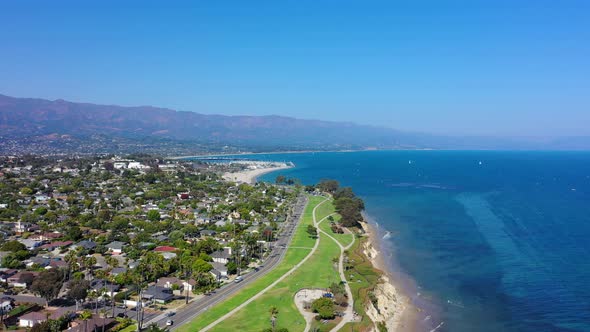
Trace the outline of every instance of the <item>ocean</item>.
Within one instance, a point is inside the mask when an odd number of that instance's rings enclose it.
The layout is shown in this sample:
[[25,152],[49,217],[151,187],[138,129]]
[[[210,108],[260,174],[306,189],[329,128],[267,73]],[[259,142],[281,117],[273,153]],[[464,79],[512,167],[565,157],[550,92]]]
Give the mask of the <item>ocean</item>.
[[262,176],[261,180],[273,181],[278,174],[300,179],[303,184],[313,184],[324,178],[336,179],[344,186],[350,186],[365,200],[368,219],[377,224],[383,237],[381,248],[393,273],[402,281],[415,305],[423,309],[418,326],[426,331],[444,322],[437,331],[590,331],[590,152],[418,151],[368,151],[362,152],[251,155],[247,158],[262,160],[292,161],[297,167]]

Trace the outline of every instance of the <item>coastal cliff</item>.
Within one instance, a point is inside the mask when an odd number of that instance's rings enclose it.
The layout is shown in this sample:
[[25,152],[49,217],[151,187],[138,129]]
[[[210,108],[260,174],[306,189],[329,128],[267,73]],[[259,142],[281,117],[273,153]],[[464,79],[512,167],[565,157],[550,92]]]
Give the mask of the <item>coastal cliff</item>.
[[[401,326],[402,315],[405,311],[407,307],[407,301],[391,281],[389,277],[384,273],[382,273],[379,281],[369,293],[369,300],[365,305],[365,310],[367,314],[374,323],[374,331],[402,331]],[[378,269],[383,270],[383,265],[380,257],[380,253],[372,244],[375,234],[366,223],[363,223],[363,228],[368,235],[370,240],[363,243],[363,254],[371,261],[373,266]]]

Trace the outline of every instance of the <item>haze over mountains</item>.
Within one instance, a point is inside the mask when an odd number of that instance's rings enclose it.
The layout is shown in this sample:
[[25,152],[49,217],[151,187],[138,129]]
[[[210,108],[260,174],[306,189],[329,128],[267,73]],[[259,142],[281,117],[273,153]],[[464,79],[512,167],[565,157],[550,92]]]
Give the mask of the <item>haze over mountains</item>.
[[190,145],[198,146],[200,150],[218,146],[229,146],[245,150],[262,151],[317,149],[431,149],[590,149],[590,140],[586,137],[551,139],[513,139],[486,137],[454,137],[402,132],[394,129],[359,125],[350,123],[307,120],[278,116],[238,116],[208,115],[192,112],[181,112],[169,109],[149,106],[130,107],[27,98],[17,98],[0,95],[0,150],[7,153],[7,142],[11,141],[9,150],[14,151],[19,145],[44,144],[50,140],[55,147],[69,144],[73,151],[85,145],[92,144],[93,140],[102,141],[100,151],[109,152],[109,144],[103,140],[117,139],[111,147],[114,153],[121,150],[121,141],[127,147],[148,142],[152,145],[164,144],[181,144],[190,151]]

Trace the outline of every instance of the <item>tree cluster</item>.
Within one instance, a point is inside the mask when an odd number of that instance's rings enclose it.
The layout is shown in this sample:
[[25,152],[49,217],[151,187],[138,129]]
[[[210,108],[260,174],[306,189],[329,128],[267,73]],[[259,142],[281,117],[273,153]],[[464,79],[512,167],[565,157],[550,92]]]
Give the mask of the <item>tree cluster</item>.
[[334,303],[331,298],[323,297],[313,301],[311,305],[312,310],[314,313],[318,313],[318,317],[321,319],[333,319],[335,316]]
[[325,192],[332,194],[334,201],[334,205],[337,213],[339,213],[341,217],[340,223],[346,227],[358,227],[363,218],[361,214],[365,207],[362,199],[358,198],[350,187],[339,187],[339,183],[335,180],[322,180],[316,187]]

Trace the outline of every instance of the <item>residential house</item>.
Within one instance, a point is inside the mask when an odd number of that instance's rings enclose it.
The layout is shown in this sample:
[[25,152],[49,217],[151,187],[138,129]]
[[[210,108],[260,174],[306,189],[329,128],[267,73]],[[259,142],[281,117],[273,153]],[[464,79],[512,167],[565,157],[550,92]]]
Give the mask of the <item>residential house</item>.
[[224,250],[219,250],[217,251],[212,253],[211,256],[214,262],[225,264],[229,263],[228,262],[231,257],[231,248],[227,247],[226,247],[222,249]]
[[123,267],[115,267],[117,268],[113,268],[110,273],[112,276],[116,276],[120,274],[125,274],[123,273],[127,272],[127,269]]
[[183,281],[175,277],[162,277],[157,280],[156,285],[161,287],[173,289],[175,284],[179,288],[177,289],[182,289],[183,287]]
[[34,266],[38,266],[44,268],[50,265],[50,259],[46,257],[39,256],[35,256],[28,259],[24,261],[26,268],[30,268]]
[[17,273],[18,273],[18,270],[14,269],[5,269],[2,271],[0,271],[0,282],[8,283],[8,278],[11,277]]
[[161,242],[168,241],[169,240],[168,236],[161,234],[163,235],[159,235],[155,237],[155,240],[159,241],[157,242]]
[[58,232],[44,232],[46,233],[36,234],[35,234],[29,237],[29,239],[33,240],[42,241],[51,241],[62,237],[64,235]]
[[166,303],[174,299],[174,295],[171,289],[159,286],[149,286],[142,294],[142,299],[152,300],[158,303]]
[[75,320],[72,324],[72,327],[67,330],[69,332],[87,332],[96,331],[109,330],[118,322],[114,319],[110,318],[103,318],[96,315],[90,319],[86,321],[79,319]]
[[69,246],[74,242],[72,241],[58,241],[47,244],[41,245],[39,248],[43,250],[52,251],[59,248],[64,248]]
[[212,230],[201,230],[200,233],[201,237],[205,237],[208,236],[212,237],[216,235],[217,233],[216,231]]
[[19,239],[18,241],[24,245],[29,250],[33,250],[42,245],[43,242],[29,239]]
[[41,323],[47,320],[47,316],[45,313],[39,312],[29,312],[19,317],[19,321],[18,326],[21,327],[25,327],[30,328],[37,324]]
[[82,247],[83,249],[90,250],[94,249],[97,245],[98,244],[91,240],[83,240],[73,245],[72,248],[74,249],[78,247]]
[[90,282],[90,288],[95,291],[99,292],[100,290],[104,289],[106,290],[106,294],[110,296],[111,297],[115,295],[120,289],[120,285],[111,283],[110,282],[102,279],[95,279]]
[[110,251],[111,251],[113,255],[118,255],[122,254],[123,247],[126,245],[124,242],[116,241],[114,241],[106,245],[106,248]]
[[228,270],[225,264],[216,262],[212,262],[213,269],[219,271],[220,277],[224,278],[228,277]]
[[192,293],[194,288],[197,283],[194,279],[191,279],[187,281],[183,281],[183,288],[184,290],[190,292],[188,293]]
[[177,248],[169,246],[159,246],[154,249],[155,252],[174,252],[178,250]]

